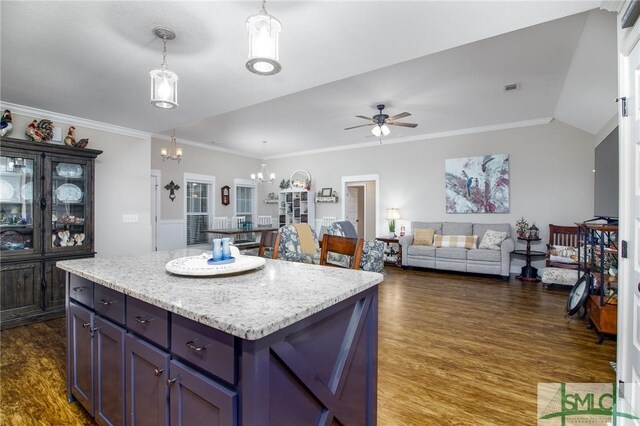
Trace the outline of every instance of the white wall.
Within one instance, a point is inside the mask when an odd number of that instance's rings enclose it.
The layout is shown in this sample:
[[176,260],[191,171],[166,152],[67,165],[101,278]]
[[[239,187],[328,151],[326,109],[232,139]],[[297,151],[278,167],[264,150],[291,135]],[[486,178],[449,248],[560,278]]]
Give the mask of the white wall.
[[[384,144],[365,148],[269,160],[269,168],[276,173],[277,179],[287,178],[295,169],[307,169],[311,174],[314,191],[324,187],[340,188],[341,176],[380,174],[380,212],[392,207],[400,208],[401,219],[397,224],[397,229],[404,223],[409,233],[411,220],[458,221],[513,224],[521,217],[534,221],[541,230],[543,241],[548,238],[548,224],[568,225],[591,218],[593,210],[593,186],[594,136],[554,119],[549,124],[395,144]],[[510,212],[506,214],[446,214],[445,208],[444,167],[446,159],[488,154],[510,154]],[[316,217],[329,216],[341,217],[341,204],[316,204]],[[263,206],[261,214],[273,214],[273,208]],[[385,217],[379,217],[380,229],[386,230]],[[536,249],[545,249],[540,243]],[[338,193],[342,200],[344,194]]]
[[[103,150],[102,154],[97,157],[95,171],[95,249],[99,257],[122,255],[131,255],[151,251],[150,196],[149,192],[150,180],[149,139],[127,136],[80,126],[72,123],[54,121],[54,126],[63,128],[63,137],[65,137],[70,124],[76,127],[76,139],[89,138],[88,148]],[[34,117],[12,113],[14,129],[9,136],[14,138],[25,139],[24,128],[35,118],[39,120],[48,117]],[[138,223],[122,223],[122,214],[137,214],[139,219]]]

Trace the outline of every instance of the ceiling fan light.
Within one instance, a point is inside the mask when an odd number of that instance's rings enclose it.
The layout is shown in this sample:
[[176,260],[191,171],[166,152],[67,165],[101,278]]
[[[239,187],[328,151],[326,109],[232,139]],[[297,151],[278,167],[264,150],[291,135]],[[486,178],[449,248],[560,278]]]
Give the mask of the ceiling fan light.
[[266,12],[263,2],[263,8],[259,14],[248,17],[246,21],[249,44],[249,52],[246,64],[247,69],[252,72],[259,75],[272,75],[281,71],[281,66],[279,62],[279,34],[281,31],[281,25],[280,21]]
[[380,136],[382,132],[380,126],[377,125],[373,127],[371,131],[374,136],[378,137]]
[[386,136],[390,134],[390,129],[385,125],[387,124],[383,124],[380,128],[383,135]]

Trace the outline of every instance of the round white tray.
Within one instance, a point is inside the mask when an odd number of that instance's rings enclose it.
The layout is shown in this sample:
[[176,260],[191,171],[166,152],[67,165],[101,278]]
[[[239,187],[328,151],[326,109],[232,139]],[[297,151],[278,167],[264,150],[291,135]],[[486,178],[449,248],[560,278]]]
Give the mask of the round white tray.
[[206,262],[210,257],[208,253],[203,253],[201,256],[195,256],[185,257],[172,260],[166,264],[166,270],[171,273],[179,275],[192,276],[211,276],[238,273],[261,267],[265,264],[265,258],[251,256],[237,255],[235,263],[216,265],[210,265]]

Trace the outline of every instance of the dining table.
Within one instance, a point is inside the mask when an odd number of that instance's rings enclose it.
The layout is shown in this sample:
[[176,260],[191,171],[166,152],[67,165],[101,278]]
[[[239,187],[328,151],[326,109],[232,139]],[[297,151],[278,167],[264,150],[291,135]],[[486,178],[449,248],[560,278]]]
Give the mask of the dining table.
[[237,228],[230,228],[206,230],[205,232],[207,233],[232,236],[233,240],[232,244],[242,249],[246,249],[259,247],[259,242],[252,238],[251,239],[245,238],[237,238],[247,234],[277,231],[280,228],[274,227],[256,227],[251,229]]

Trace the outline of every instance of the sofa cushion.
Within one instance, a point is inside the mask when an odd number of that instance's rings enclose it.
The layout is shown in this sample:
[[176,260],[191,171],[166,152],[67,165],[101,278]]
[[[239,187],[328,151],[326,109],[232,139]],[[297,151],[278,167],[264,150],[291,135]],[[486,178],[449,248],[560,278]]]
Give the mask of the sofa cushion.
[[413,221],[415,222],[411,222],[412,232],[412,234],[415,234],[415,230],[417,229],[421,229],[432,228],[435,230],[435,234],[442,234],[442,223],[440,222],[423,222]]
[[473,235],[473,224],[464,222],[444,222],[442,225],[442,230],[441,235]]
[[414,240],[413,244],[418,245],[430,246],[433,244],[433,240],[435,229],[431,228],[419,228],[414,230]]
[[414,245],[410,245],[407,251],[408,255],[413,256],[418,256],[435,257],[436,252],[436,248],[432,246]]
[[491,230],[505,232],[507,233],[506,236],[508,239],[511,235],[511,225],[507,223],[488,224],[480,223],[473,223],[473,230],[472,235],[478,235],[479,240],[481,241],[484,235],[487,230]]
[[464,248],[448,247],[441,247],[435,249],[437,259],[455,259],[466,260],[469,250]]
[[549,261],[554,262],[572,264],[578,263],[578,252],[575,247],[567,246],[556,245],[554,246],[548,245],[549,253]]
[[435,235],[433,245],[437,247],[449,247],[464,248],[469,249],[476,248],[477,240],[477,236],[465,235]]
[[483,261],[496,262],[501,262],[501,252],[499,251],[488,249],[482,248],[474,250],[469,250],[467,254],[467,260]]
[[506,232],[497,231],[489,229],[484,234],[478,247],[478,248],[482,249],[486,249],[499,251],[501,249],[500,244],[505,240],[507,235]]

